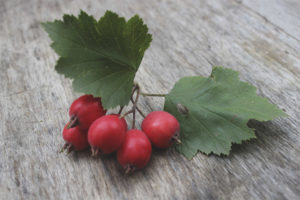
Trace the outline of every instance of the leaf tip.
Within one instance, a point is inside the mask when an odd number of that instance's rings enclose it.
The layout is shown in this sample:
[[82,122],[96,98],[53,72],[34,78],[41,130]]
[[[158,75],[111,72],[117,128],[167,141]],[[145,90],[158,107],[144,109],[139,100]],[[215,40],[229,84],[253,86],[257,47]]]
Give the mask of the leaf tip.
[[115,17],[119,17],[118,14],[110,10],[106,10],[104,16],[102,17],[109,17],[111,16]]
[[84,10],[80,9],[80,14],[78,15],[88,15]]
[[45,27],[47,23],[48,22],[40,22],[40,25],[43,27]]
[[40,22],[40,24],[45,31],[47,32],[49,31],[47,31],[48,27],[52,22],[46,21],[44,22]]

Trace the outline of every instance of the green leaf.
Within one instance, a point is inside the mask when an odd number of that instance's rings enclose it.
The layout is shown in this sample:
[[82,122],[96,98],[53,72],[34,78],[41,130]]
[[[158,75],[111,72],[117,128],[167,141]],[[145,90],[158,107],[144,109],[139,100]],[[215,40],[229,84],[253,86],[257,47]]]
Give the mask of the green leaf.
[[208,154],[213,153],[219,155],[223,154],[228,155],[231,149],[232,142],[240,144],[241,142],[255,137],[254,130],[247,127],[247,122],[251,119],[255,119],[261,121],[270,120],[276,117],[287,115],[283,111],[279,110],[275,105],[269,103],[265,98],[257,96],[255,87],[239,80],[238,76],[238,72],[220,67],[214,67],[211,76],[207,78],[198,76],[192,77],[185,77],[178,81],[170,93],[166,96],[164,109],[174,115],[179,121],[181,128],[181,144],[177,146],[177,150],[188,158],[192,158],[198,151]]
[[141,62],[145,51],[149,46],[152,39],[147,27],[137,15],[127,21],[111,11],[107,11],[103,17],[98,21],[81,10],[80,16],[76,17],[72,15],[64,15],[63,21],[57,20],[51,22],[43,23],[43,27],[48,33],[53,42],[51,46],[60,57],[56,66],[56,70],[67,77],[73,79],[73,87],[76,91],[94,95],[102,98],[102,103],[105,108],[111,108],[128,104],[134,82],[134,78]]

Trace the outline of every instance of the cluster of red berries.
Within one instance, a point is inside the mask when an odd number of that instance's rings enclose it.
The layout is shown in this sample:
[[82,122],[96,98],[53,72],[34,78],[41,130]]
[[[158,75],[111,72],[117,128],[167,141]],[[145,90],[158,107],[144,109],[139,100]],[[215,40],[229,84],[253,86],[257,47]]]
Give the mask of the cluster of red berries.
[[137,169],[140,169],[146,166],[150,159],[152,151],[151,143],[158,148],[168,148],[174,141],[178,141],[179,133],[179,124],[176,118],[172,115],[164,111],[156,111],[152,112],[146,116],[142,123],[142,130],[134,129],[128,130],[126,120],[118,114],[112,114],[106,115],[106,111],[102,106],[100,98],[96,98],[91,95],[83,95],[74,101],[71,106],[69,112],[70,120],[64,128],[63,133],[63,137],[66,142],[62,149],[63,152],[66,148],[68,152],[75,150],[83,150],[91,146],[92,156],[96,156],[99,154],[109,154],[117,151],[117,160],[123,167],[127,173],[132,172]]

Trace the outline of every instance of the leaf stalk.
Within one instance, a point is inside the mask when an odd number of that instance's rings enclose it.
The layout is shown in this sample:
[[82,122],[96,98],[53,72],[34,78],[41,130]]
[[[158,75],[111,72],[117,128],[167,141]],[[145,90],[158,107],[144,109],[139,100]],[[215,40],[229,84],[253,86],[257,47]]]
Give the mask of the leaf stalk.
[[159,94],[145,93],[141,93],[142,96],[146,96],[159,97],[164,97],[168,94]]

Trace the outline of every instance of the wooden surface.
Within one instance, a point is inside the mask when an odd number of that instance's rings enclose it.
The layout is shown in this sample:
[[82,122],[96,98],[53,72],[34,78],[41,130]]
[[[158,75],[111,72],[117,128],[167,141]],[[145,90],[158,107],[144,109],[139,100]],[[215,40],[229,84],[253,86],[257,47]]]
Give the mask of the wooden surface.
[[[300,24],[300,0],[255,0],[201,1],[190,0],[122,1],[112,0],[108,1],[80,0],[65,1],[57,0],[0,0],[0,162],[0,199],[236,199],[300,199]],[[110,9],[128,18],[137,13],[142,17],[153,35],[153,41],[143,60],[136,79],[146,92],[168,92],[176,80],[186,75],[209,75],[212,65],[220,65],[240,71],[240,78],[258,87],[258,94],[266,97],[288,113],[289,117],[262,123],[253,121],[248,124],[257,130],[257,139],[241,145],[234,145],[231,155],[227,157],[206,156],[200,153],[190,162],[173,149],[162,151],[155,150],[149,166],[131,176],[125,176],[114,155],[96,159],[89,158],[89,152],[77,153],[68,156],[56,153],[63,143],[61,133],[62,129],[68,118],[67,112],[69,104],[80,94],[74,94],[70,82],[55,72],[54,68],[57,57],[49,45],[50,41],[47,35],[40,26],[40,22],[61,18],[64,13],[78,14],[81,8],[97,18],[103,15],[106,9]],[[164,99],[154,98],[142,98],[139,105],[146,112],[162,109]]]

